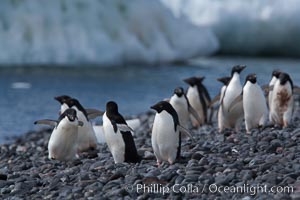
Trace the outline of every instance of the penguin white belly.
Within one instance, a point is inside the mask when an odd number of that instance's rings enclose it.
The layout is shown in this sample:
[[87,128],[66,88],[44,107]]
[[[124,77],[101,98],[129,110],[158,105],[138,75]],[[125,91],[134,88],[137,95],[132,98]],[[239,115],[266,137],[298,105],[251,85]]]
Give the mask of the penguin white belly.
[[162,113],[157,113],[154,120],[152,135],[152,146],[158,162],[159,163],[162,161],[167,161],[170,163],[174,163],[177,154],[177,150],[179,143],[179,133],[178,129],[175,133],[173,117],[171,115],[165,111],[160,112]]
[[[271,110],[272,102],[272,100],[273,90],[269,90],[268,99],[268,105],[270,110]],[[272,77],[272,78],[269,84],[269,88],[271,88],[276,83],[277,79],[276,77]],[[269,114],[269,121],[272,121],[271,116],[271,111]]]
[[58,160],[65,161],[71,160],[76,158],[77,148],[77,144],[78,128],[77,124],[71,124],[64,119],[59,123],[58,127],[54,128],[49,140],[48,147],[49,155],[49,159],[54,159]]
[[96,138],[94,130],[91,123],[88,121],[87,120],[84,114],[80,111],[76,109],[78,118],[78,120],[83,122],[83,126],[79,127],[78,130],[78,150],[80,151],[84,151],[89,149],[90,147],[95,148],[96,148],[96,146],[97,138]]
[[271,119],[274,124],[278,124],[278,125],[286,127],[290,122],[292,118],[294,100],[293,97],[291,85],[287,82],[284,86],[280,85],[280,81],[277,81],[274,86],[272,98],[272,100],[270,112]]
[[189,87],[188,91],[187,92],[187,97],[189,101],[191,106],[196,110],[200,118],[201,122],[201,124],[191,115],[190,115],[193,126],[197,126],[196,127],[201,125],[204,124],[204,119],[205,119],[202,105],[200,101],[200,98],[198,92],[197,86],[193,86],[195,87]]
[[264,126],[267,120],[268,111],[265,99],[263,92],[260,87],[256,84],[252,84],[248,82],[247,82],[243,90],[243,104],[245,119],[246,129],[249,133],[252,128],[256,128],[260,125]]
[[178,115],[179,119],[179,121],[180,125],[186,128],[188,128],[189,113],[188,109],[188,105],[186,99],[183,98],[185,97],[180,98],[176,97],[172,97],[170,100],[170,103],[176,111]]
[[223,105],[224,123],[224,127],[234,128],[238,131],[242,122],[243,112],[243,106],[242,102],[238,103],[228,112],[229,107],[236,97],[240,95],[242,91],[242,87],[240,83],[239,77],[240,76],[235,74],[227,87],[225,95],[223,99]]
[[220,99],[220,103],[219,101],[220,105],[218,111],[218,126],[219,132],[222,132],[224,128],[230,128],[228,127],[224,127],[225,122],[224,121],[223,107],[221,103],[222,98],[223,99],[226,88],[226,86],[223,86],[221,89]]
[[104,133],[103,126],[97,125],[93,125],[93,127],[97,140],[97,141],[99,144],[103,144],[106,143],[105,137]]
[[110,121],[106,115],[106,112],[103,116],[103,128],[106,142],[113,157],[115,163],[123,163],[125,160],[125,144],[122,136],[119,130],[115,133],[112,125]]

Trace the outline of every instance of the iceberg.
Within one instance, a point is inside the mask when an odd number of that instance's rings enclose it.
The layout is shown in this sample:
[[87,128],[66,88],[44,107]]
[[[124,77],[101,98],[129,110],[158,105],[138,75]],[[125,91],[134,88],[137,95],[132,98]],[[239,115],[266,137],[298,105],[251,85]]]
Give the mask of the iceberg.
[[300,42],[299,38],[300,30],[300,22],[299,18],[300,8],[299,0],[251,0],[247,1],[237,0],[161,0],[174,14],[177,18],[186,18],[195,25],[210,28],[216,35],[220,43],[220,48],[219,53],[224,54],[247,55],[252,55],[293,56],[300,57]]
[[88,1],[82,0],[33,0],[29,1],[14,0],[2,2],[0,9],[0,65],[17,65],[44,64],[69,65],[92,64],[103,66],[125,65],[134,63],[143,64],[154,64],[168,62],[182,61],[195,56],[209,56],[217,50],[219,44],[215,35],[210,29],[194,25],[184,18],[177,19],[167,7],[158,0],[103,0],[99,1],[93,0]]

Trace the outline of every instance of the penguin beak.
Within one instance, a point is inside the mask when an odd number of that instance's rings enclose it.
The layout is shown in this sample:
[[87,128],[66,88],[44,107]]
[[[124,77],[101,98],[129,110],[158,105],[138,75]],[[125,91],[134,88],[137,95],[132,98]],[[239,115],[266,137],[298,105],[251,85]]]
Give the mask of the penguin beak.
[[202,82],[205,78],[205,76],[201,77],[197,77],[200,82]]
[[62,99],[58,96],[54,97],[55,100],[62,104]]
[[151,109],[156,110],[156,109],[155,105],[154,105],[150,107]]
[[190,78],[186,78],[188,79],[183,79],[183,81],[189,85],[192,84],[190,82]]
[[158,112],[158,106],[160,105],[156,104],[150,107],[150,108]]

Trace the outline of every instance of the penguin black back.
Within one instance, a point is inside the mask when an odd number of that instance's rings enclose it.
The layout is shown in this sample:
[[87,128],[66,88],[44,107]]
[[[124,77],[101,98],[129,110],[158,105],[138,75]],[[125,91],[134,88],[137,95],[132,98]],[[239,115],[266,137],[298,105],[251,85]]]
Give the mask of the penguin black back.
[[[132,135],[130,131],[120,131],[121,134],[124,142],[125,144],[125,162],[134,163],[140,162],[141,161],[141,157],[138,155],[134,140]],[[118,106],[115,102],[111,101],[106,104],[106,114],[110,121],[111,121],[113,128],[116,134],[118,127],[117,129],[117,124],[127,124],[125,120],[122,115],[118,112]]]
[[189,77],[191,78],[184,79],[184,83],[185,82],[191,86],[197,86],[197,88],[200,100],[202,107],[202,109],[204,113],[204,122],[207,123],[207,104],[205,100],[205,97],[210,103],[211,99],[210,96],[206,88],[202,83],[202,81],[206,78],[204,77]]

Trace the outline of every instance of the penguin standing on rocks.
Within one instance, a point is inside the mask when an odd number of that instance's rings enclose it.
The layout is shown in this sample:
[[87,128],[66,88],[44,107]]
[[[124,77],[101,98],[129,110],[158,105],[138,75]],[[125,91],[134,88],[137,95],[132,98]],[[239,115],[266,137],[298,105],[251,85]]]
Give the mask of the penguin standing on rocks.
[[176,159],[180,157],[181,145],[181,133],[184,133],[188,135],[192,138],[192,137],[188,130],[180,125],[178,116],[176,111],[171,104],[165,101],[161,101],[156,104],[150,107],[157,112],[155,116],[153,125],[151,143],[152,141],[152,147],[155,155],[157,159],[157,164],[160,165],[162,161],[166,161],[170,164],[174,163]]
[[34,123],[37,124],[45,124],[50,125],[55,127],[53,130],[48,143],[49,159],[55,160],[66,161],[72,160],[78,158],[77,151],[77,144],[78,130],[78,126],[83,126],[83,122],[79,121],[76,114],[76,110],[68,108],[61,114],[58,120],[39,120]]
[[217,95],[214,99],[216,100],[212,100],[212,105],[215,101],[219,100],[219,105],[220,103],[219,107],[218,112],[218,128],[221,133],[222,127],[224,122],[223,121],[223,106],[221,106],[221,100],[223,99],[226,89],[226,88],[230,81],[231,77],[222,77],[217,79],[218,81],[224,84],[221,89],[221,91],[219,95]]
[[109,149],[112,154],[115,163],[124,163],[122,162],[136,163],[141,161],[141,157],[138,155],[137,151],[133,137],[131,133],[132,129],[128,126],[125,120],[118,110],[118,106],[115,102],[111,101],[106,104],[106,111],[103,116],[103,128],[106,141],[108,145]]
[[247,133],[251,133],[251,129],[265,126],[268,118],[268,110],[267,105],[264,94],[262,89],[257,83],[257,79],[256,74],[249,74],[246,78],[245,85],[244,85],[242,94],[235,99],[229,109],[233,108],[240,101],[242,101],[244,111],[245,123]]
[[78,119],[83,122],[84,125],[81,127],[79,127],[78,134],[78,151],[81,152],[86,151],[90,149],[95,149],[97,145],[97,141],[94,130],[90,121],[89,120],[88,115],[86,111],[76,98],[72,98],[67,100],[66,101],[65,103],[69,106],[67,107],[72,108],[76,110],[77,112]]
[[186,95],[191,105],[197,112],[201,120],[200,124],[192,115],[191,117],[192,123],[194,127],[198,127],[211,121],[211,118],[213,114],[211,109],[211,111],[209,119],[208,118],[208,106],[210,103],[211,99],[208,92],[206,88],[202,83],[205,77],[191,77],[183,80],[189,85]]
[[174,93],[169,102],[173,107],[176,111],[178,115],[180,124],[181,125],[186,128],[188,128],[189,116],[190,113],[200,124],[201,122],[201,120],[198,114],[190,104],[184,92],[184,89],[181,87],[177,87],[174,91]]
[[235,104],[234,108],[229,111],[229,107],[236,97],[237,98],[242,92],[242,88],[243,90],[240,80],[240,74],[242,70],[246,68],[246,66],[238,65],[232,68],[231,74],[231,78],[227,86],[220,104],[222,112],[221,112],[223,120],[219,121],[219,132],[221,132],[226,128],[235,128],[236,131],[239,131],[243,118],[243,107],[242,102],[239,102],[236,106]]
[[271,122],[280,126],[286,127],[289,125],[292,118],[294,103],[293,92],[294,86],[289,74],[282,72],[281,72],[279,76],[277,81],[275,82],[272,93],[272,97],[270,111]]
[[[273,89],[272,91],[270,88],[273,88],[278,79],[281,72],[278,70],[274,70],[272,73],[272,78],[269,84],[268,99],[268,103],[269,109],[271,109]],[[269,114],[269,121],[272,121],[271,116],[271,111]]]

